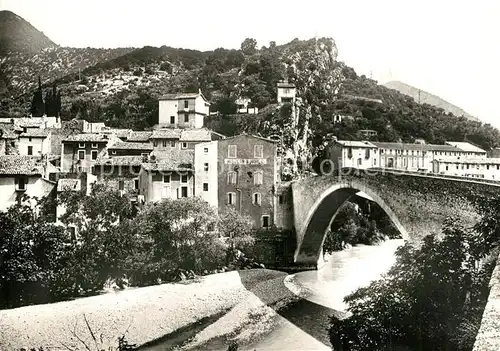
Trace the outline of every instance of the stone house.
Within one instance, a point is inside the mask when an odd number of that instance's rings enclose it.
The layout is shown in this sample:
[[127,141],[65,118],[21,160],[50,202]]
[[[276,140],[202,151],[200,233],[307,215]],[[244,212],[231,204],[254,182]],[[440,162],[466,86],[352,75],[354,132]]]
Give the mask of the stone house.
[[159,100],[159,125],[163,127],[176,128],[202,128],[204,123],[204,118],[209,115],[210,102],[202,95],[201,90],[197,93],[187,93],[169,94],[162,96]]

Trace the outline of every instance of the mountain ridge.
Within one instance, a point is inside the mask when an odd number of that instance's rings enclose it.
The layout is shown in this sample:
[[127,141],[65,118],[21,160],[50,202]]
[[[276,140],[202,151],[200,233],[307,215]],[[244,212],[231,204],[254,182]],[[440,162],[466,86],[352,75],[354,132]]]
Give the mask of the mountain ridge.
[[455,105],[436,95],[403,82],[399,81],[390,81],[383,84],[382,85],[388,88],[396,90],[415,99],[415,101],[422,103],[426,103],[443,109],[447,112],[450,112],[454,115],[459,117],[463,116],[470,120],[479,121],[479,118],[476,117],[463,110],[463,109]]
[[[471,141],[486,149],[500,145],[500,132],[489,125],[450,114],[443,109],[425,104],[419,104],[411,97],[379,84],[363,75],[359,76],[350,66],[337,60],[337,48],[333,38],[303,40],[295,39],[280,46],[273,42],[258,48],[255,39],[246,38],[238,50],[220,48],[210,51],[173,48],[168,46],[135,48],[109,49],[47,47],[36,53],[17,51],[0,57],[0,115],[7,117],[26,116],[29,112],[32,94],[36,88],[36,76],[41,75],[43,88],[56,83],[62,94],[61,117],[66,120],[76,117],[92,122],[103,122],[112,127],[139,129],[152,128],[158,121],[158,97],[167,93],[202,91],[212,104],[212,111],[219,114],[207,117],[207,126],[227,136],[245,132],[265,136],[284,132],[288,147],[307,156],[320,154],[327,134],[334,135],[340,139],[360,140],[359,130],[370,129],[377,131],[376,140],[413,142],[417,137],[433,143],[443,143],[447,140]],[[277,108],[276,84],[284,79],[297,85],[297,95],[303,101],[299,121],[289,121],[287,112]],[[261,112],[256,115],[237,115],[235,100],[241,96],[248,97]],[[341,124],[336,121],[339,115],[343,116]],[[301,143],[300,147],[293,149],[297,142]]]

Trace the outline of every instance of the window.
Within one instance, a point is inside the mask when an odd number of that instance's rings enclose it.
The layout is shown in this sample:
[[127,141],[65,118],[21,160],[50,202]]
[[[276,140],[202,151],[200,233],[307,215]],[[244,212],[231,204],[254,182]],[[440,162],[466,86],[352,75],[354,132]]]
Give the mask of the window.
[[407,158],[403,158],[403,167],[407,167]]
[[187,183],[188,181],[188,176],[186,173],[185,175],[181,175],[181,183]]
[[176,146],[176,142],[175,141],[171,141],[170,144],[171,147],[175,147]]
[[29,137],[29,142],[32,142],[32,137]]
[[259,185],[263,184],[263,172],[261,171],[256,171],[254,175],[254,185]]
[[208,191],[208,183],[203,183],[203,191]]
[[188,145],[187,142],[182,142],[181,147],[183,149],[187,149]]
[[261,194],[259,193],[254,193],[253,196],[253,204],[256,205],[260,206],[261,204]]
[[79,148],[85,148],[85,143],[79,143]]
[[27,127],[23,127],[23,132],[26,133],[27,131]]
[[209,168],[209,164],[208,163],[204,163],[204,171],[207,172],[208,172]]
[[164,175],[163,178],[163,182],[166,183],[170,183],[170,175]]
[[352,158],[352,149],[350,146],[348,149],[348,158]]
[[16,190],[21,191],[26,191],[27,181],[26,177],[18,177],[20,178],[16,178],[16,183],[17,185]]
[[449,169],[448,165],[446,165],[445,168],[446,171],[450,170]]
[[487,170],[489,170],[490,166],[491,165],[486,165]]
[[165,147],[167,146],[167,140],[163,140],[162,142],[162,146]]
[[362,158],[358,158],[357,163],[358,166],[361,166],[362,164]]
[[146,161],[149,155],[149,153],[141,153],[141,157],[142,155],[143,159],[146,159]]
[[184,108],[189,108],[189,102],[190,101],[186,100],[184,102]]
[[91,160],[96,160],[98,155],[98,151],[96,150],[92,150],[91,153]]
[[182,186],[181,189],[181,197],[186,198],[188,197],[188,187],[186,186]]
[[237,145],[229,145],[228,148],[228,158],[236,158],[237,156]]
[[236,184],[237,180],[237,173],[233,171],[229,171],[231,172],[228,172],[228,176],[227,181],[228,184]]
[[373,165],[376,166],[377,164],[377,159],[374,159],[373,161]]
[[78,159],[80,160],[84,160],[85,158],[85,150],[79,150],[78,153]]
[[187,123],[189,122],[189,115],[190,114],[186,113],[184,115],[184,122]]
[[284,197],[283,195],[279,195],[278,199],[278,203],[281,204],[285,203],[284,202]]
[[232,192],[228,192],[230,193],[227,193],[227,203],[230,205],[234,205],[236,201],[236,194]]
[[157,145],[157,140],[153,140],[153,146],[156,147],[157,147],[158,143]]
[[33,155],[33,146],[28,146],[27,153],[27,155]]
[[175,124],[175,116],[170,116],[170,124]]
[[119,180],[119,190],[124,190],[124,182],[123,180]]
[[204,148],[204,153],[207,154],[208,152],[208,148]]
[[254,145],[254,158],[263,158],[263,145]]
[[365,151],[365,159],[369,159],[370,157],[370,149],[367,148]]
[[265,228],[269,228],[270,226],[270,217],[269,215],[266,215],[262,216],[262,227]]
[[135,179],[134,182],[134,189],[138,190],[139,188],[139,179]]
[[91,148],[98,148],[98,144],[96,143],[92,143],[91,146]]

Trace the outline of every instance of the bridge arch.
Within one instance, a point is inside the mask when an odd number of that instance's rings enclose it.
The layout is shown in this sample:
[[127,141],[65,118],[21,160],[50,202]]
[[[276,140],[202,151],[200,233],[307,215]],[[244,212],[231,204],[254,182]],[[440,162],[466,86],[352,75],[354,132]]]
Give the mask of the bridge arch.
[[409,236],[408,233],[392,210],[380,196],[376,192],[360,182],[353,180],[332,184],[319,194],[312,205],[309,209],[302,223],[296,223],[297,239],[297,246],[294,257],[294,261],[299,264],[312,265],[319,265],[322,259],[321,254],[327,230],[343,204],[359,192],[365,193],[376,203],[382,208],[402,235],[404,240],[408,240]]

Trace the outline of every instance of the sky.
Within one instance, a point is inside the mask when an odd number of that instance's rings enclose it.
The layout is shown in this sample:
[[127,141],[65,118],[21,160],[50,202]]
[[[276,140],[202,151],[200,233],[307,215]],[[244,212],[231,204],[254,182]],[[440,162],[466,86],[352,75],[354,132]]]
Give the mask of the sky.
[[21,16],[59,45],[77,47],[117,47],[168,46],[204,50],[211,50],[219,47],[238,48],[246,37],[256,38],[259,46],[267,45],[273,40],[280,44],[288,42],[295,38],[330,37],[336,41],[339,53],[338,59],[345,62],[357,71],[382,83],[392,80],[399,80],[439,96],[487,122],[500,128],[500,90],[496,83],[500,82],[500,0],[494,0],[376,0],[309,0],[302,2],[275,0],[236,1],[232,0],[196,0],[184,1],[162,0],[86,0],[82,1],[60,0],[0,0],[0,10],[10,10]]

